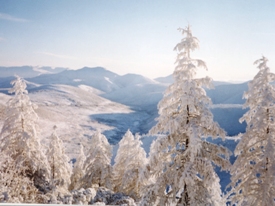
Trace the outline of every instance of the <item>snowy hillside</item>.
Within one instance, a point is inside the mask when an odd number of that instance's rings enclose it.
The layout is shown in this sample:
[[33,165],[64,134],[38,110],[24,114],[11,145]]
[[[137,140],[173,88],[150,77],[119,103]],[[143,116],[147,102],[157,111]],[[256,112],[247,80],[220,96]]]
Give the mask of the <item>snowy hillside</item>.
[[87,85],[93,87],[106,93],[110,93],[119,89],[134,85],[143,84],[147,84],[152,83],[150,84],[158,83],[155,81],[147,78],[140,75],[134,74],[127,74],[122,76],[114,73],[105,69],[101,67],[90,68],[85,66],[84,68],[77,70],[67,70],[57,74],[42,75],[37,77],[32,78],[28,79],[32,82],[40,84],[63,84],[76,86],[81,85]]
[[76,86],[81,85],[86,85],[91,86],[102,91],[107,92],[113,91],[119,88],[119,86],[114,83],[114,79],[118,76],[118,75],[105,69],[101,67],[92,68],[84,67],[84,68],[77,70],[66,70],[60,73],[56,74],[50,74],[38,76],[33,78],[29,79],[29,81],[40,84],[63,84]]
[[163,91],[165,90],[166,86],[157,83],[151,84],[153,83],[146,83],[144,84],[133,84],[116,90],[116,91],[104,94],[102,96],[113,101],[119,102],[124,104],[126,105],[133,106],[137,108],[141,108],[146,110],[148,106],[152,106],[151,105],[155,107],[163,95]]
[[152,80],[141,75],[135,74],[128,74],[121,76],[117,75],[114,81],[120,88],[125,87],[133,85],[144,84],[153,84],[157,82],[153,80]]
[[[118,103],[112,102],[84,89],[66,85],[44,85],[32,89],[28,92],[32,102],[36,104],[38,107],[36,111],[39,117],[40,133],[43,138],[49,137],[52,132],[52,128],[55,124],[58,127],[57,131],[62,139],[66,142],[69,153],[74,153],[73,148],[80,142],[87,142],[97,128],[100,128],[102,131],[107,130],[113,130],[112,134],[110,137],[110,143],[117,143],[112,139],[117,139],[117,131],[114,127],[99,123],[92,115],[97,115],[98,118],[105,114],[110,114],[116,116],[116,114],[133,116],[133,122],[136,116],[131,114],[134,112],[127,107]],[[3,115],[5,102],[9,99],[9,95],[1,94],[0,108],[1,120],[3,120]],[[117,121],[119,121],[118,117]]]
[[214,105],[215,104],[242,104],[246,101],[241,97],[243,97],[243,93],[248,90],[248,87],[247,82],[245,83],[239,84],[221,85],[215,86],[215,89],[211,90],[207,90],[207,94],[211,99]]
[[[173,83],[174,81],[172,73],[171,75],[169,75],[165,77],[159,77],[154,79],[155,81],[165,84],[169,85]],[[224,85],[228,85],[232,83],[228,82],[218,81],[213,81],[213,85],[215,86]]]
[[169,85],[173,83],[174,81],[172,73],[171,75],[164,77],[159,77],[154,80],[157,81],[161,83],[163,83]]
[[[101,67],[91,68],[85,67],[78,70],[65,70],[59,73],[52,74],[46,73],[30,78],[26,78],[28,84],[27,88],[30,94],[32,100],[36,102],[44,116],[48,112],[43,112],[50,107],[49,115],[52,111],[53,114],[47,116],[54,119],[57,113],[61,113],[59,122],[66,121],[71,118],[76,124],[88,131],[95,128],[90,122],[95,121],[104,126],[105,134],[111,143],[117,143],[123,134],[129,127],[133,133],[138,132],[144,135],[155,123],[154,119],[158,116],[157,104],[162,99],[164,90],[173,80],[172,76],[163,77],[152,80],[141,75],[133,74],[119,75]],[[211,98],[214,105],[211,108],[215,119],[230,136],[244,132],[245,124],[240,124],[238,120],[246,112],[242,108],[243,101],[242,94],[247,88],[247,83],[239,84],[233,84],[214,81],[215,89],[211,90],[207,90],[207,95]],[[0,80],[0,92],[8,95],[8,88],[11,88],[10,82],[15,77],[2,77]],[[30,71],[34,72],[33,68],[27,67],[25,76],[30,75]],[[75,116],[80,117],[82,123],[77,123]],[[50,68],[42,67],[44,71],[53,70]],[[124,108],[121,112],[122,107]]]

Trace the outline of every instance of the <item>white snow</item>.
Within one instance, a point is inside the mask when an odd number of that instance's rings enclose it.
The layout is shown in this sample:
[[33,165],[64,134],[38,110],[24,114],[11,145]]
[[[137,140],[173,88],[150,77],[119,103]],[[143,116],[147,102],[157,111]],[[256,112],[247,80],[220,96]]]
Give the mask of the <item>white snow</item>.
[[113,84],[113,82],[109,80],[111,79],[107,77],[104,77],[106,81],[107,80],[109,83]]
[[89,86],[82,84],[84,85],[78,85],[78,87],[82,89],[91,93],[97,94],[98,95],[103,94],[103,92],[93,87]]
[[[46,142],[52,131],[52,126],[57,125],[57,132],[62,140],[63,140],[68,154],[70,158],[75,157],[78,152],[76,145],[81,142],[85,146],[93,134],[96,128],[102,129],[102,131],[115,129],[114,127],[98,122],[92,118],[92,115],[111,114],[128,114],[133,112],[130,108],[124,105],[110,101],[95,94],[90,91],[86,91],[80,88],[66,85],[55,85],[50,88],[29,93],[30,100],[39,107],[36,110],[39,117],[40,135],[43,139],[43,142]],[[5,111],[5,105],[10,96],[0,93],[0,126],[2,127],[4,111]]]
[[81,79],[73,79],[74,82],[81,82],[83,80]]
[[48,71],[43,69],[44,68],[40,67],[36,66],[38,67],[33,67],[33,70],[39,72],[41,76],[41,74],[48,74],[52,73]]

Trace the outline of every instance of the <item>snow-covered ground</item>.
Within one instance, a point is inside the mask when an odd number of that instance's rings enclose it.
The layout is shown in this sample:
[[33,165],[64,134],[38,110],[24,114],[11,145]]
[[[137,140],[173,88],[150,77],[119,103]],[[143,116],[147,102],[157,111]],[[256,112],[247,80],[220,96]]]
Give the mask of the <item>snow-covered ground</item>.
[[[37,87],[30,92],[29,96],[32,102],[38,106],[36,110],[39,117],[40,135],[45,142],[53,130],[53,126],[56,125],[58,134],[63,140],[65,142],[67,151],[72,154],[69,156],[74,156],[78,149],[77,145],[80,143],[86,145],[96,129],[101,129],[102,131],[115,129],[114,127],[99,122],[92,116],[97,114],[97,117],[107,114],[131,115],[133,112],[129,107],[103,98],[92,92],[81,88],[65,85],[54,85],[50,86]],[[0,93],[1,97],[0,103],[1,125],[3,121],[5,104],[10,97],[10,96]],[[109,142],[113,142],[111,138]]]
[[[104,115],[111,114],[114,116],[121,115],[129,115],[134,112],[129,107],[103,98],[92,92],[81,88],[65,85],[52,85],[47,88],[30,93],[29,95],[31,99],[38,107],[36,110],[40,118],[39,123],[41,130],[41,137],[49,137],[52,132],[52,128],[55,124],[57,127],[57,132],[66,144],[66,148],[71,157],[74,157],[78,152],[77,144],[82,143],[85,147],[96,129],[100,129],[102,132],[108,130],[113,131],[115,127],[98,121],[94,116],[99,118]],[[111,137],[108,141],[115,143]],[[114,131],[113,136],[119,135]]]

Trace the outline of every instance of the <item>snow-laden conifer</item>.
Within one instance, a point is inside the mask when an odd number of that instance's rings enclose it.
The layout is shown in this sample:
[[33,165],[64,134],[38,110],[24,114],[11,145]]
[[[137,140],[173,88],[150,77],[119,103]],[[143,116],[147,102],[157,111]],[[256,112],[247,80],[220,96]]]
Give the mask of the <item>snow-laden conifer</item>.
[[129,161],[128,157],[130,152],[131,152],[130,148],[134,141],[134,137],[130,130],[128,130],[122,138],[119,143],[119,147],[115,158],[115,163],[113,167],[113,181],[114,191],[119,192],[122,187],[122,179],[124,175],[124,172],[127,166],[128,161]]
[[135,135],[135,138],[129,129],[119,143],[119,146],[115,160],[113,172],[113,176],[114,190],[117,192],[122,192],[133,197],[137,199],[141,196],[142,192],[148,181],[148,171],[146,166],[148,161],[146,157],[146,153],[142,147],[141,148],[142,143],[139,135]]
[[[22,175],[22,178],[26,177],[30,179],[38,189],[43,190],[45,187],[46,177],[49,173],[49,166],[45,155],[43,152],[37,132],[38,127],[37,123],[38,117],[35,111],[35,105],[32,104],[28,96],[28,93],[26,89],[26,82],[21,78],[17,76],[15,80],[10,83],[14,86],[9,92],[16,94],[7,102],[6,112],[4,122],[0,136],[0,154],[8,156],[11,160],[11,164],[15,166],[16,175]],[[0,170],[5,169],[2,166]]]
[[[213,168],[213,163],[225,169],[229,167],[229,156],[228,151],[224,148],[210,143],[204,140],[210,136],[215,138],[220,137],[224,138],[225,133],[213,119],[213,116],[208,107],[212,102],[206,95],[204,88],[211,88],[211,80],[209,77],[201,78],[195,78],[197,68],[201,68],[206,69],[206,64],[202,60],[191,58],[191,52],[198,48],[199,44],[198,39],[192,35],[190,25],[184,29],[179,29],[183,36],[181,42],[176,45],[175,49],[178,53],[176,61],[176,66],[173,75],[174,79],[174,83],[167,88],[162,99],[158,104],[159,116],[156,126],[151,129],[151,134],[161,133],[167,135],[154,143],[154,152],[150,152],[151,171],[155,174],[157,178],[156,183],[152,186],[142,201],[144,205],[151,201],[150,206],[154,203],[158,205],[170,204],[174,203],[190,205],[222,205],[221,192],[220,190],[219,179]],[[156,170],[155,166],[162,169]],[[163,153],[158,155],[157,152]]]
[[69,188],[71,190],[80,188],[79,187],[80,181],[83,177],[85,173],[84,168],[84,163],[86,159],[86,157],[84,153],[82,144],[80,144],[80,150],[79,154],[76,159],[76,163],[75,161],[74,165],[71,178],[71,184]]
[[264,56],[253,64],[259,65],[258,66],[259,71],[252,81],[250,81],[248,91],[243,94],[246,101],[243,108],[249,108],[249,109],[240,120],[240,122],[246,121],[247,125],[245,133],[241,135],[241,138],[235,150],[235,154],[237,158],[231,169],[231,183],[229,186],[233,187],[230,198],[231,202],[240,205],[245,205],[264,206],[275,205],[274,198],[275,200],[275,120],[275,91],[274,86],[269,83],[275,81],[275,74],[271,73],[267,63],[268,60]]
[[68,156],[66,155],[65,150],[63,143],[63,142],[58,136],[56,133],[56,126],[54,126],[54,130],[50,138],[50,142],[49,147],[46,154],[47,154],[48,161],[51,169],[50,172],[50,184],[54,191],[57,188],[62,191],[66,192],[67,191],[70,184],[70,179],[72,171],[71,165],[70,165]]
[[109,143],[106,137],[98,131],[92,136],[89,152],[85,161],[84,166],[85,170],[85,174],[81,181],[81,186],[84,188],[88,188],[93,187],[94,183],[100,186],[108,188],[112,188],[111,179],[112,170],[111,163],[112,151],[112,147]]

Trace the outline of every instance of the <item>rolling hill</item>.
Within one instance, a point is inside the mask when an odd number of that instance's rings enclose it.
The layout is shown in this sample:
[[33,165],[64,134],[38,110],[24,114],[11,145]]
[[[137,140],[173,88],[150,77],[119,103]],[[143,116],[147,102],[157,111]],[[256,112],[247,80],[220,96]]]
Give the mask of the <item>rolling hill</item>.
[[[78,135],[73,133],[76,138],[80,136],[91,136],[94,130],[101,125],[102,129],[107,136],[110,142],[114,144],[118,142],[124,133],[129,128],[135,133],[146,134],[155,123],[155,119],[158,115],[157,104],[161,100],[166,87],[173,82],[172,75],[152,80],[141,75],[135,74],[118,75],[101,67],[90,68],[85,67],[78,70],[63,70],[57,73],[32,73],[33,77],[26,78],[28,85],[28,90],[31,98],[38,106],[41,118],[46,126],[46,122],[54,122],[45,127],[44,125],[42,133],[46,136],[50,134],[53,123],[57,125],[61,133],[66,130],[76,131],[78,129],[85,131]],[[239,84],[232,84],[224,82],[214,82],[215,89],[211,90],[206,90],[208,96],[211,98],[214,105],[211,108],[215,119],[226,131],[228,135],[232,136],[244,131],[246,125],[239,123],[238,119],[242,116],[245,111],[241,107],[244,101],[242,98],[243,91],[247,90],[247,83]],[[11,88],[10,81],[15,77],[10,76],[0,78],[0,92],[4,94],[8,94],[8,88]],[[31,67],[25,70],[29,76],[29,71],[33,71]],[[63,135],[67,135],[66,131]],[[72,135],[67,136],[72,138]]]

